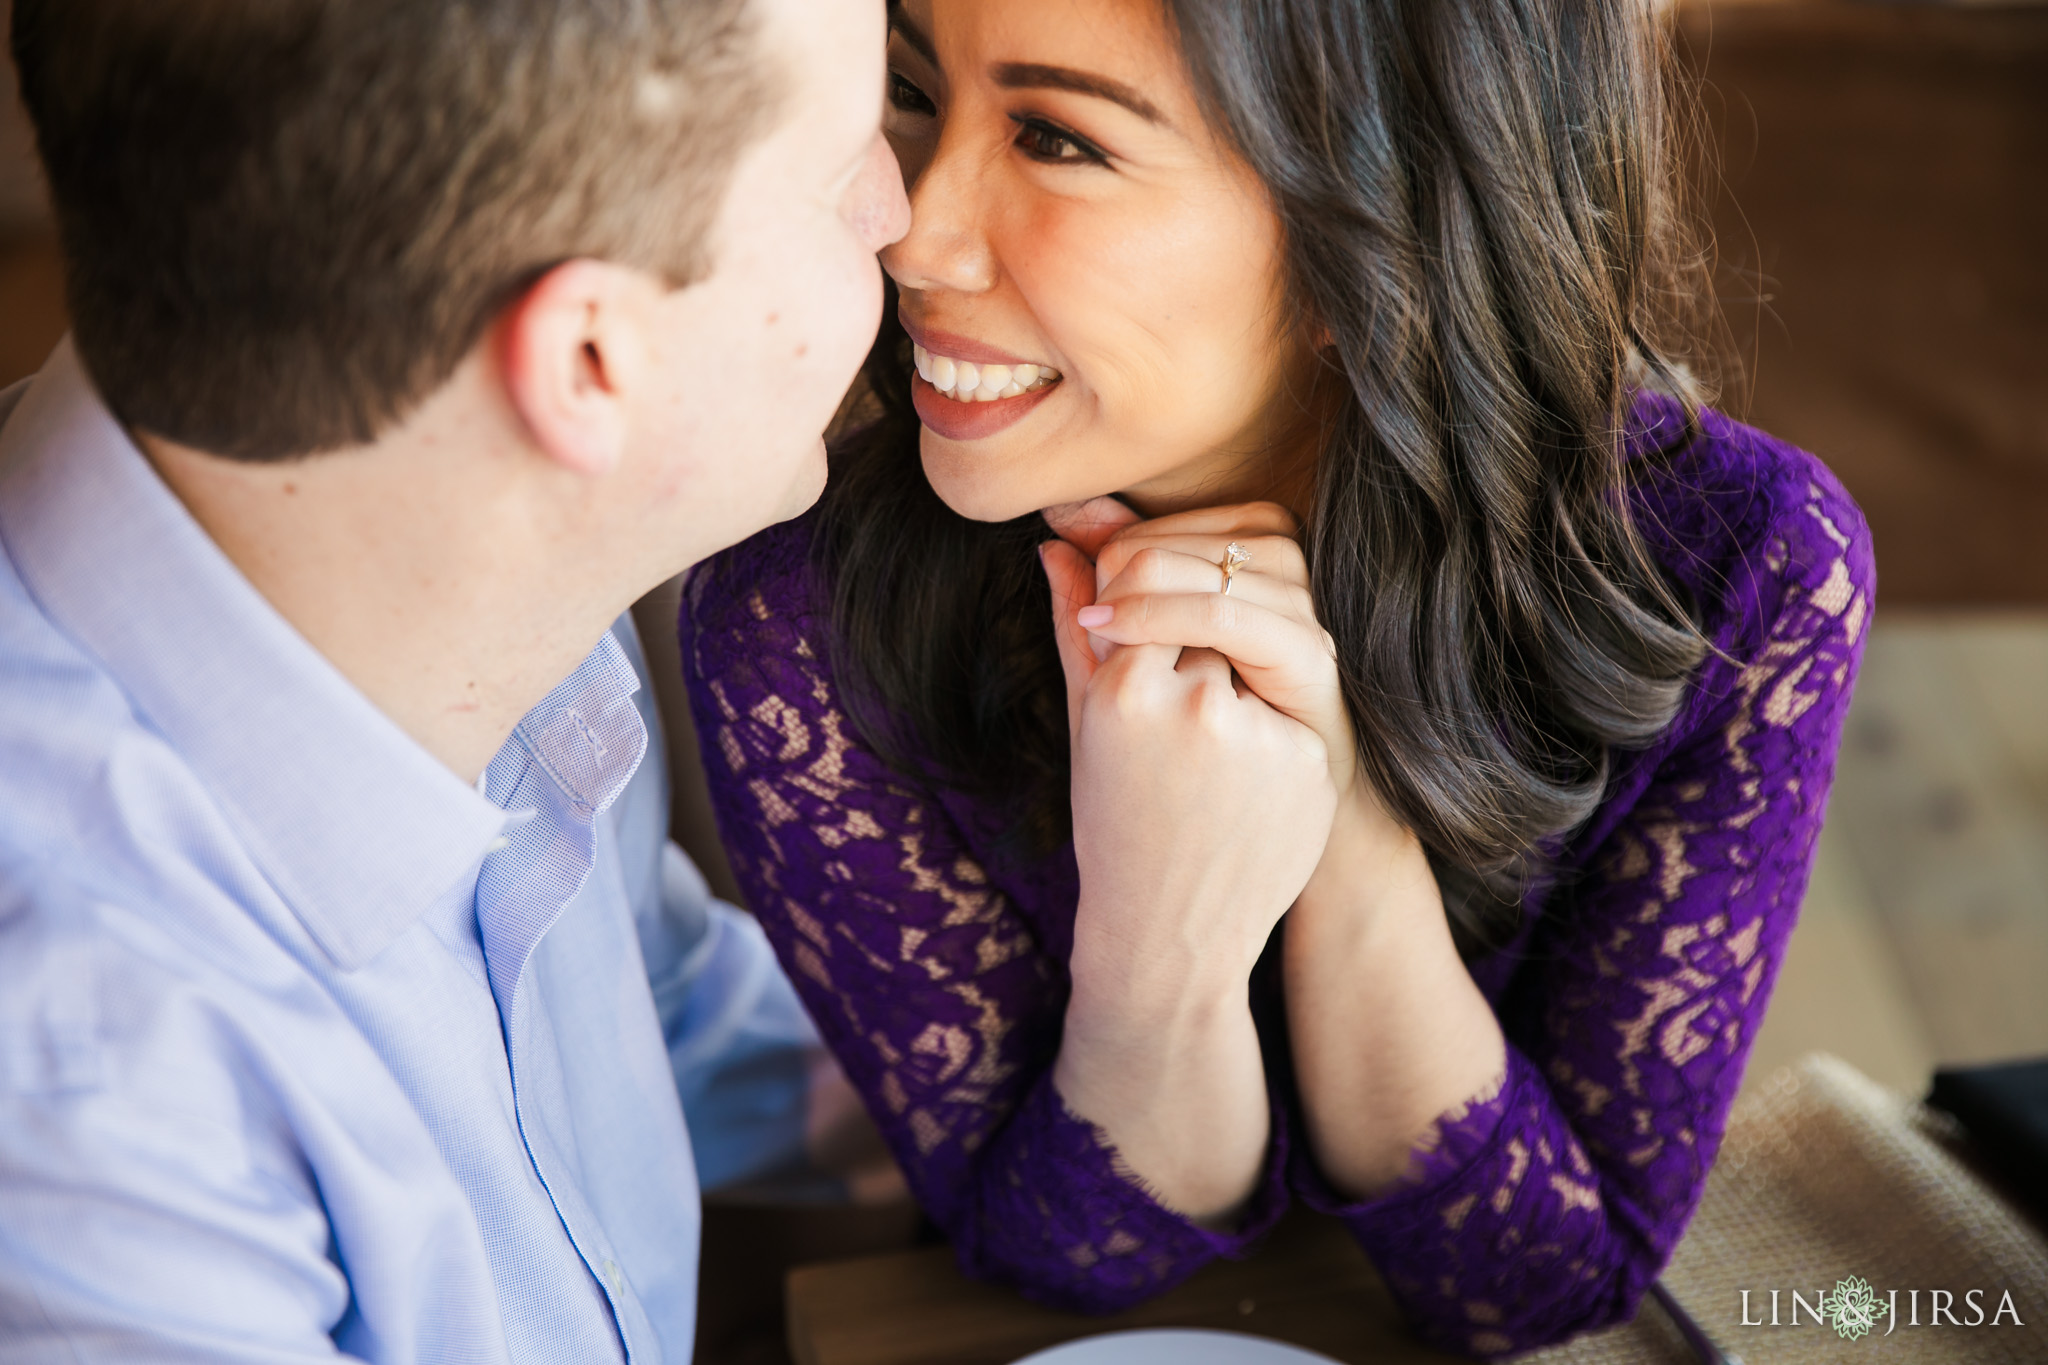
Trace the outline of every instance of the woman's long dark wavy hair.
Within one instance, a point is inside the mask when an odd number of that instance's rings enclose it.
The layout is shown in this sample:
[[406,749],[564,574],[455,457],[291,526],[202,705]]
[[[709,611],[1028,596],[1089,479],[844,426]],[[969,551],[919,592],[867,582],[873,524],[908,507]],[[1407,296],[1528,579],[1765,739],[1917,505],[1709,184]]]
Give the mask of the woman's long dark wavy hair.
[[[1634,391],[1650,386],[1682,400],[1687,438],[1698,422],[1693,382],[1673,357],[1706,294],[1684,217],[1673,111],[1683,105],[1651,0],[1163,0],[1208,113],[1268,188],[1283,228],[1292,309],[1327,328],[1349,398],[1326,431],[1305,545],[1319,618],[1335,637],[1365,772],[1433,858],[1460,948],[1469,958],[1501,945],[1519,924],[1521,893],[1604,795],[1612,750],[1642,746],[1670,724],[1707,647],[1688,603],[1657,569],[1630,519],[1631,486],[1657,461],[1624,455],[1624,430]],[[1065,700],[1036,545],[1049,535],[1039,516],[986,525],[953,514],[924,479],[909,392],[909,346],[890,310],[866,373],[880,416],[838,454],[813,550],[832,592],[835,661],[857,725],[888,761],[927,780],[1002,801],[1029,852],[1053,848],[1071,829]]]

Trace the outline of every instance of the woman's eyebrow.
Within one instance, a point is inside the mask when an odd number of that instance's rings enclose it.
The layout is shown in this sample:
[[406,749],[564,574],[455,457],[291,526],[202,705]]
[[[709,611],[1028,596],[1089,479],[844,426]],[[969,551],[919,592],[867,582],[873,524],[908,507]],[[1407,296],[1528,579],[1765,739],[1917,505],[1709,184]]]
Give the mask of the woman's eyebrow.
[[[999,63],[990,69],[997,85],[1006,89],[1054,89],[1100,98],[1116,103],[1152,123],[1163,126],[1171,126],[1159,109],[1132,87],[1108,77],[1064,67],[1033,63]],[[891,29],[936,70],[939,66],[936,48],[930,37],[904,11],[899,3],[889,5]]]
[[899,5],[891,4],[889,16],[891,27],[915,51],[935,69],[939,67],[936,49],[930,38],[901,10]]
[[1131,87],[1108,77],[1063,67],[1029,63],[1001,63],[990,69],[997,86],[1008,89],[1053,89],[1105,99],[1121,106],[1154,124],[1167,125],[1167,121],[1157,108]]

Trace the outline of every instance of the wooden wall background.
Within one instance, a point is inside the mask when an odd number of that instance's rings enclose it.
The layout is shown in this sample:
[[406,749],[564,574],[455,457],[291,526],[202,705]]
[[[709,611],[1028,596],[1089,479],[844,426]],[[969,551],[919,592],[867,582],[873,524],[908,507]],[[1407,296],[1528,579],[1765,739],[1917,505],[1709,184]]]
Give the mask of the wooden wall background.
[[2048,72],[2048,7],[1755,1],[1682,7],[1679,23],[1715,129],[1723,186],[1712,207],[1722,300],[1751,382],[1736,389],[1736,410],[1827,459],[1862,505],[1876,534],[1884,605],[2048,603],[2048,556],[2040,546],[2048,515]]

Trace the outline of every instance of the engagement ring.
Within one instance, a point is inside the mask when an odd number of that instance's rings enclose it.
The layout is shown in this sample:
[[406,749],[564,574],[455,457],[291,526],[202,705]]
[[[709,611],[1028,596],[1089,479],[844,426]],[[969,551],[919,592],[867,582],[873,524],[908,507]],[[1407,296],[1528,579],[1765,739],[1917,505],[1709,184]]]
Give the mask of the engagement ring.
[[1226,545],[1223,559],[1219,566],[1222,572],[1223,578],[1221,593],[1226,596],[1230,593],[1235,574],[1251,561],[1250,551],[1239,542],[1233,541]]

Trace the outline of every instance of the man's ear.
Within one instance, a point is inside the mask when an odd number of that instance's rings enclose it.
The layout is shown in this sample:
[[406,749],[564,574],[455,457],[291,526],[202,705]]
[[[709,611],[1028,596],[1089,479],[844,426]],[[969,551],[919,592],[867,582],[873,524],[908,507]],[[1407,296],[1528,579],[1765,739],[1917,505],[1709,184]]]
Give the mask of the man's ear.
[[600,261],[577,259],[551,268],[510,305],[501,319],[502,364],[508,397],[539,448],[561,465],[582,475],[602,475],[616,466],[624,454],[630,427],[630,403],[646,359],[645,316],[634,286],[643,282],[636,272]]

